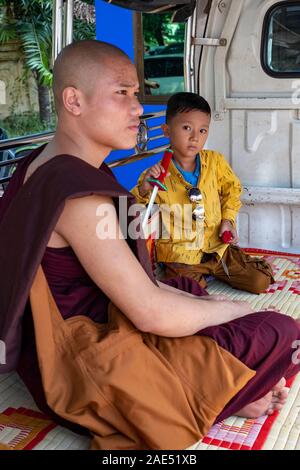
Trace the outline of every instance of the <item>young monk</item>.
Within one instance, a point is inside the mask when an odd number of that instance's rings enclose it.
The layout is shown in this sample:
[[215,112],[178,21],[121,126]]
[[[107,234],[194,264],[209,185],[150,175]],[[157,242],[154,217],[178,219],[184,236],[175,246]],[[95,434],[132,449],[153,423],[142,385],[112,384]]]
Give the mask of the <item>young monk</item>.
[[[293,358],[293,343],[300,338],[299,325],[291,318],[272,311],[253,313],[247,303],[193,297],[170,286],[156,285],[143,239],[124,239],[120,234],[117,214],[120,196],[133,203],[134,197],[118,184],[103,161],[112,149],[134,147],[142,108],[137,99],[138,81],[135,67],[119,48],[97,41],[83,41],[67,46],[57,58],[54,68],[54,93],[58,120],[56,134],[51,142],[35,151],[19,165],[2,200],[0,219],[0,267],[5,274],[0,287],[0,337],[6,344],[7,353],[6,364],[0,364],[0,372],[6,372],[16,367],[40,406],[46,409],[44,399],[59,419],[82,426],[93,435],[93,449],[185,449],[205,435],[213,423],[233,414],[252,417],[279,410],[286,400],[285,379],[297,373],[300,367]],[[41,373],[42,387],[38,385]]]

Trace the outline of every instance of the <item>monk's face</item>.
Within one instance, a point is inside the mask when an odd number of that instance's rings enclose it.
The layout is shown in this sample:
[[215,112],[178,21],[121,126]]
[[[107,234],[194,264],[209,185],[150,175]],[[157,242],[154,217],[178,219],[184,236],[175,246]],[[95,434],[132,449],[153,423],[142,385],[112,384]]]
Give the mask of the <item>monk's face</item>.
[[136,145],[139,122],[143,109],[138,100],[137,96],[139,85],[136,70],[133,64],[127,58],[106,58],[105,63],[99,70],[99,74],[93,81],[93,86],[86,97],[85,104],[82,110],[81,122],[84,127],[85,134],[103,149],[109,151],[113,149],[129,149]]

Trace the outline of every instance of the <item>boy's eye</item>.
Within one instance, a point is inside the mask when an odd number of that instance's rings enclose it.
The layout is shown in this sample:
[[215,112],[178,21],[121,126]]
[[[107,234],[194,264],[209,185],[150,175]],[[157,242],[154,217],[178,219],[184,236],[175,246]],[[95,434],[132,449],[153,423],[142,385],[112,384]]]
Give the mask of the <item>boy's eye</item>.
[[202,134],[206,134],[207,132],[207,130],[205,129],[201,129],[200,132]]
[[184,131],[185,130],[189,130],[187,131],[191,130],[191,127],[187,125],[183,126]]

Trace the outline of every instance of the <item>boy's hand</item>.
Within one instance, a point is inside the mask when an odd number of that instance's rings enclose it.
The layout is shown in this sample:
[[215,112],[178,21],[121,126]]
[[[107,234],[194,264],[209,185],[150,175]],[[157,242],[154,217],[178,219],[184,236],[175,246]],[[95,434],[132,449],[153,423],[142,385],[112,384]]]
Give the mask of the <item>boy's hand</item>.
[[[144,197],[153,187],[148,181],[149,178],[153,178],[158,179],[161,173],[165,173],[164,169],[160,163],[158,163],[149,168],[145,174],[142,184],[139,187],[139,192],[142,197]],[[165,176],[169,176],[170,173],[169,173]]]
[[222,220],[220,228],[219,237],[222,238],[223,233],[227,231],[230,231],[232,235],[232,239],[229,242],[229,244],[236,245],[238,242],[239,241],[236,229],[235,229],[232,224],[229,220],[223,219],[225,220]]

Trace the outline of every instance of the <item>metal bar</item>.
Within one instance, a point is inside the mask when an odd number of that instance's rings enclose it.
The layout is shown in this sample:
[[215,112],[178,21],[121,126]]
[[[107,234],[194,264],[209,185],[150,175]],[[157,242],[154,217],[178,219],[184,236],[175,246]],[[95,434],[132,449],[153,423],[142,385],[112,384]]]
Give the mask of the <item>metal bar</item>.
[[[169,146],[169,144],[167,145],[161,146],[139,154],[131,154],[130,156],[107,163],[108,167],[111,168],[115,168],[119,167],[145,159],[153,156],[154,155],[164,152]],[[20,157],[13,160],[10,160],[10,164],[19,164],[17,163],[27,157],[25,156],[27,155]],[[10,181],[10,177],[3,177],[5,178],[0,178],[0,185],[3,183]],[[6,163],[2,166],[6,166],[7,161]]]
[[192,91],[192,87],[191,72],[192,74],[191,65],[191,51],[192,43],[191,45],[192,29],[192,17],[189,17],[185,28],[184,54],[185,59],[184,62],[184,87],[186,91],[190,92]]
[[162,134],[159,135],[150,137],[149,139],[148,137],[148,142],[151,141],[152,141],[156,140],[161,139],[166,137]]
[[267,98],[263,97],[243,98],[226,98],[224,101],[224,105],[225,109],[239,109],[243,110],[252,109],[267,109],[272,110],[281,109],[285,109],[289,110],[294,109],[299,110],[300,106],[298,103],[293,103],[292,96],[288,97],[277,97]]
[[[42,143],[49,142],[54,135],[54,132],[43,133],[39,134],[31,135],[27,137],[22,137],[0,141],[0,151],[20,147],[24,145],[30,145],[36,143]],[[152,137],[148,140],[155,140],[160,138],[164,138],[164,134],[160,134]],[[157,130],[161,128],[161,126],[148,127],[148,131],[152,131]]]
[[26,145],[30,145],[36,143],[40,143],[49,142],[54,135],[54,132],[48,132],[44,133],[40,133],[31,135],[8,139],[1,141],[0,142],[0,150],[6,150],[19,147]]
[[167,144],[162,146],[154,148],[142,153],[130,155],[130,156],[107,163],[109,167],[112,168],[123,166],[127,164],[133,163],[152,156],[165,151],[169,146],[169,144]]
[[[16,138],[6,139],[0,142],[0,150],[4,150],[12,148],[20,147],[20,146],[29,144],[47,142],[54,136],[54,131],[49,131],[47,132],[18,137]],[[140,119],[145,120],[153,119],[165,116],[165,111],[158,111],[160,112],[148,113],[143,115]],[[155,130],[161,127],[159,126],[153,126],[149,127],[149,131]]]
[[64,37],[64,41],[63,46],[67,46],[69,44],[73,42],[73,8],[74,4],[73,0],[66,0],[65,6],[64,27],[65,34]]
[[195,80],[196,76],[195,71],[195,48],[192,43],[192,37],[194,37],[196,33],[196,21],[197,9],[195,8],[192,15],[191,36],[190,41],[191,39],[191,44],[190,46],[191,50],[190,57],[191,81],[191,92],[195,93]]
[[3,161],[0,162],[0,168],[3,167],[11,166],[17,163],[25,158],[26,158],[27,155],[22,155],[24,156],[16,157],[15,157],[12,159],[7,160]]
[[160,129],[161,131],[161,125],[156,126],[148,127],[148,131],[151,131],[149,130],[154,131]]
[[165,116],[165,111],[161,111],[157,112],[149,113],[143,115],[140,119],[146,120],[152,118],[156,118],[160,117]]
[[153,14],[160,13],[174,6],[175,5],[170,4],[169,5],[163,6],[157,8],[152,10],[149,12],[147,13]]
[[[39,133],[37,134],[8,139],[0,141],[0,151],[14,149],[34,144],[41,144],[49,142],[54,137],[54,131]],[[163,152],[167,148],[167,144],[162,146],[139,153],[132,154],[127,157],[116,160],[108,163],[108,167],[114,168],[136,162]],[[28,156],[24,155],[22,156],[16,156],[13,158],[0,162],[0,167],[9,167],[17,164],[22,160]],[[144,120],[150,120],[162,117],[165,115],[165,111],[161,111],[157,112],[144,114],[141,119]],[[162,133],[150,137],[149,141],[155,141],[164,137]],[[161,129],[160,125],[148,126],[149,131],[156,131]],[[10,177],[0,178],[0,184],[9,181]]]
[[62,48],[62,27],[63,5],[63,0],[53,0],[52,21],[52,28],[53,32],[52,39],[52,67],[54,63],[57,56]]

